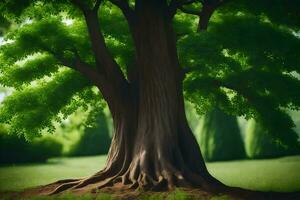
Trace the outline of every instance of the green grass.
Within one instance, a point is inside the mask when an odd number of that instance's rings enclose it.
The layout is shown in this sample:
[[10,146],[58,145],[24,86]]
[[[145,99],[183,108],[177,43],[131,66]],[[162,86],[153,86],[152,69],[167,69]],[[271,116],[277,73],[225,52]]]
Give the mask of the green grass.
[[0,167],[0,191],[14,191],[21,190],[25,188],[46,184],[56,181],[60,179],[75,178],[83,177],[91,175],[97,172],[104,165],[106,160],[106,156],[96,156],[94,157],[88,157],[66,158],[51,159],[45,164],[32,164],[9,166],[4,166]]
[[289,156],[291,157],[286,157],[274,159],[256,160],[233,161],[229,162],[220,162],[212,163],[208,164],[208,168],[211,174],[224,183],[231,186],[235,186],[253,190],[264,191],[291,192],[296,191],[300,191],[300,156]]
[[[299,171],[300,167],[300,156],[293,156],[276,159],[260,160],[252,160],[225,162],[208,163],[208,168],[212,175],[224,183],[231,186],[238,186],[244,188],[255,190],[288,192],[293,191],[300,191],[300,175]],[[105,164],[106,156],[95,156],[91,157],[67,158],[50,159],[46,164],[17,165],[15,166],[0,166],[0,191],[17,191],[26,188],[50,183],[60,179],[69,178],[84,177],[92,174],[96,172]]]

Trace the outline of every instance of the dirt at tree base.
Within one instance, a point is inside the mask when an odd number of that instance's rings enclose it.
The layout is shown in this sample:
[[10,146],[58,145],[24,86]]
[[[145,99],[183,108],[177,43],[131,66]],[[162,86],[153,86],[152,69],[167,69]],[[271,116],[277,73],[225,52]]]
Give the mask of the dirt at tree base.
[[[245,190],[241,189],[240,191],[230,190],[226,191],[222,193],[214,193],[206,191],[196,188],[178,188],[174,190],[157,192],[150,191],[134,190],[125,189],[121,184],[119,186],[118,184],[110,187],[103,188],[96,192],[85,191],[85,190],[72,191],[68,193],[76,196],[80,196],[88,194],[92,194],[95,198],[104,194],[111,195],[113,199],[118,200],[135,200],[144,199],[144,197],[151,196],[162,197],[166,200],[168,196],[176,194],[175,190],[183,192],[186,196],[186,199],[197,200],[209,200],[215,197],[224,197],[224,199],[239,200],[300,200],[300,192],[280,193],[282,192],[264,192]],[[12,200],[16,200],[20,199],[24,200],[39,196],[48,196],[59,184],[54,183],[48,185],[27,189],[21,192],[0,192],[0,199]],[[65,192],[55,195],[51,195],[52,198],[61,195],[65,194]]]

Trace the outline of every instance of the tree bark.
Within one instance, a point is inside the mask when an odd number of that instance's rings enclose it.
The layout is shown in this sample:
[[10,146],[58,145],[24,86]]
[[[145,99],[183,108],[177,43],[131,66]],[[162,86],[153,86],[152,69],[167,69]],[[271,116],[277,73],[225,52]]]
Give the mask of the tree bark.
[[129,92],[119,100],[108,99],[108,104],[115,106],[111,110],[114,123],[114,134],[106,165],[103,170],[86,179],[70,180],[61,181],[59,186],[51,194],[55,194],[70,188],[74,190],[93,190],[118,184],[128,189],[139,188],[150,190],[167,190],[178,186],[183,187],[202,187],[206,189],[215,189],[223,185],[208,173],[197,142],[188,125],[184,109],[184,103],[182,86],[183,74],[179,65],[176,48],[176,42],[171,23],[165,13],[166,6],[162,1],[154,0],[152,1],[137,1],[136,10],[136,19],[132,34],[135,43],[136,51],[137,75],[135,80],[131,82]]

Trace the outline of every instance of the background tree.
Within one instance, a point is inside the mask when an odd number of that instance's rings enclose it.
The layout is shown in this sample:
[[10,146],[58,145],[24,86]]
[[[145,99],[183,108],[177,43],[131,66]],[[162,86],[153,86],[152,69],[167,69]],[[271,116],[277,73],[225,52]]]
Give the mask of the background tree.
[[103,112],[98,112],[95,121],[96,122],[95,126],[91,127],[86,127],[77,142],[71,146],[71,148],[68,153],[69,156],[79,156],[94,155],[107,154],[108,152],[111,140],[109,133],[106,116]]
[[244,127],[239,127],[236,117],[228,115],[219,109],[215,108],[214,110],[206,112],[206,114],[199,116],[191,103],[186,102],[185,107],[188,122],[200,146],[201,150],[203,156],[206,161],[229,160],[236,159],[242,159],[246,157],[243,139],[241,133],[244,129]]
[[48,158],[53,157],[57,157],[61,155],[62,149],[62,145],[59,140],[54,137],[48,135],[40,138],[36,138],[31,141],[26,141],[23,136],[13,135],[8,135],[8,127],[1,124],[0,127],[0,164],[14,164],[18,163],[39,162],[45,162]]
[[257,123],[253,120],[251,120],[248,125],[247,127],[245,141],[245,146],[247,154],[248,157],[253,159],[258,158],[267,158],[278,157],[288,155],[298,154],[300,153],[299,149],[294,149],[288,145],[283,146],[279,141],[274,140],[268,130],[264,129],[259,123]]
[[[199,113],[216,106],[231,114],[257,118],[279,141],[298,147],[297,135],[293,130],[294,123],[283,108],[300,109],[300,81],[292,74],[299,73],[299,58],[300,42],[295,32],[299,29],[299,1],[290,1],[275,0],[270,7],[268,1],[191,0],[144,0],[126,1],[112,0],[108,1],[96,0],[85,1],[75,0],[64,1],[58,0],[26,0],[21,2],[14,0],[7,0],[0,3],[0,12],[20,23],[19,28],[6,34],[6,44],[1,46],[1,84],[16,88],[14,93],[5,99],[0,109],[0,121],[10,124],[12,133],[22,133],[28,138],[38,135],[44,128],[53,131],[52,120],[60,121],[79,107],[92,105],[97,109],[103,108],[103,101],[107,101],[114,123],[114,133],[106,166],[103,170],[88,178],[73,180],[66,180],[53,184],[58,187],[51,193],[57,193],[71,188],[85,191],[121,183],[125,188],[164,189],[180,186],[217,190],[223,190],[225,186],[210,175],[207,170],[195,138],[188,126],[184,110],[184,98],[196,104]],[[200,32],[193,31],[198,25]],[[194,23],[199,17],[200,23]]]
[[197,138],[201,148],[204,159],[208,161],[217,161],[226,160],[241,159],[245,158],[244,143],[241,136],[239,127],[236,118],[227,114],[223,112],[218,109],[215,109],[203,116],[201,123],[201,127],[199,133],[197,133]]

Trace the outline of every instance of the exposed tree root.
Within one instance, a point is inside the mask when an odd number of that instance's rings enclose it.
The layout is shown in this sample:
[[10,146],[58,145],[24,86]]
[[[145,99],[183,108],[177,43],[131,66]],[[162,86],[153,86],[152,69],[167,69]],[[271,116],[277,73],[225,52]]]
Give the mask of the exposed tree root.
[[[85,179],[75,180],[74,181],[68,180],[59,181],[53,184],[57,186],[54,190],[47,194],[50,195],[55,195],[67,191],[77,194],[92,193],[97,193],[102,191],[117,192],[123,191],[123,193],[139,194],[142,192],[151,191],[158,192],[171,191],[178,187],[185,191],[192,196],[196,196],[197,200],[197,195],[214,196],[226,195],[230,197],[230,199],[247,199],[251,200],[277,199],[283,200],[288,199],[295,200],[300,197],[300,193],[287,193],[265,192],[260,192],[247,190],[239,188],[224,186],[226,185],[195,186],[180,174],[176,174],[164,173],[156,179],[149,175],[150,174],[141,173],[136,180],[129,179],[126,174],[110,177],[99,179],[99,174]],[[104,188],[110,189],[106,191]],[[132,197],[128,199],[134,198]]]
[[[112,187],[116,185],[122,185],[123,189],[134,190],[147,190],[156,191],[171,190],[177,187],[199,187],[201,182],[203,184],[203,179],[198,175],[190,173],[186,175],[172,167],[165,168],[158,171],[153,172],[145,170],[141,171],[140,166],[136,165],[131,165],[128,170],[122,173],[119,172],[113,175],[107,171],[103,171],[92,176],[87,178],[79,179],[70,179],[58,181],[52,184],[57,186],[55,190],[50,192],[50,195],[57,194],[67,190],[75,191],[82,190],[86,190],[91,192],[95,192],[100,189],[106,187]],[[202,185],[203,187],[208,189],[207,186]]]
[[52,184],[57,187],[47,195],[53,195],[68,191],[81,194],[86,193],[96,193],[105,188],[115,188],[115,190],[130,191],[169,191],[175,189],[176,187],[194,189],[205,191],[214,195],[217,195],[229,193],[234,193],[243,196],[243,194],[249,196],[249,191],[236,188],[228,187],[217,181],[215,182],[204,180],[201,176],[186,170],[182,172],[170,166],[162,168],[156,171],[146,170],[141,171],[141,167],[133,162],[126,171],[122,170],[114,175],[108,170],[102,171],[90,177],[81,179],[70,179],[58,181]]

